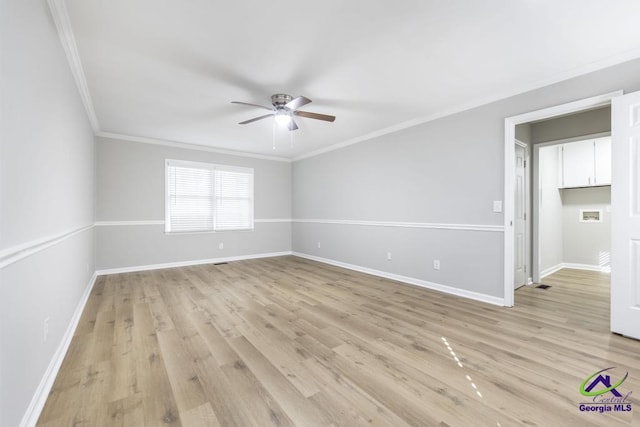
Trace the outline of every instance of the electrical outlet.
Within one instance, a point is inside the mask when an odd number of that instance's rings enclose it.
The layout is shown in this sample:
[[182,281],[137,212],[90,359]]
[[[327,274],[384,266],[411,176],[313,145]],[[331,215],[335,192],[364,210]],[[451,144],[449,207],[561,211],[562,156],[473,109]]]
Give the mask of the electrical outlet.
[[433,268],[436,270],[440,270],[440,260],[434,260],[433,263]]
[[389,250],[389,252],[387,252],[387,260],[390,260],[388,261],[392,260],[392,254]]
[[321,248],[321,242],[317,242],[317,248]]
[[44,320],[43,329],[43,342],[46,342],[48,337],[49,331],[49,325],[50,317],[46,317]]
[[223,242],[220,242],[219,244],[219,248],[221,251],[224,247],[224,246]]

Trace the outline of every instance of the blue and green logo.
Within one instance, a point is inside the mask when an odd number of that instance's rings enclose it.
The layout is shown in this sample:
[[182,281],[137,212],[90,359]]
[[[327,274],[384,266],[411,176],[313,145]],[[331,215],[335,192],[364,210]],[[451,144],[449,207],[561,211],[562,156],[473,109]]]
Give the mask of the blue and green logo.
[[[593,374],[584,380],[580,386],[580,391],[583,396],[598,396],[610,392],[617,397],[623,397],[616,389],[618,387],[628,378],[628,372],[625,373],[624,377],[614,384],[612,386],[610,375],[600,375],[605,372],[616,368],[614,367],[610,367],[601,370]],[[601,388],[594,390],[598,384],[602,384],[606,388]],[[591,381],[594,378],[595,376],[595,380]]]
[[598,371],[587,377],[580,385],[579,390],[581,395],[592,398],[590,402],[580,403],[579,406],[580,411],[587,412],[596,412],[600,413],[611,412],[628,412],[632,411],[632,404],[629,400],[632,393],[628,392],[625,396],[618,390],[629,376],[627,371],[617,381],[613,382],[610,373],[616,367],[610,367]]

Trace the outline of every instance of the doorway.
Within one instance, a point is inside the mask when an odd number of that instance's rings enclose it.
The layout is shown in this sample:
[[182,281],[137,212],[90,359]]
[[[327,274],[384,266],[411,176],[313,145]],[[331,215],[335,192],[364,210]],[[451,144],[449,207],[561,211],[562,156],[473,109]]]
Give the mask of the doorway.
[[582,132],[602,131],[565,139],[534,145],[534,180],[533,239],[535,243],[533,276],[536,283],[544,283],[545,277],[565,268],[609,273],[612,229],[611,216],[611,165],[610,108],[606,107],[541,123],[538,125],[558,124],[581,121],[585,125],[576,127]]
[[504,201],[505,208],[504,225],[504,305],[511,308],[514,304],[515,276],[515,232],[514,228],[515,210],[515,194],[514,190],[516,178],[515,151],[516,125],[553,118],[607,106],[611,104],[611,100],[615,97],[622,95],[622,91],[614,92],[565,104],[511,117],[505,119],[505,178]]
[[[526,140],[533,154],[530,161],[532,186],[531,213],[532,239],[528,240],[532,256],[526,260],[533,282],[540,283],[547,276],[564,268],[610,272],[609,256],[611,247],[611,112],[610,105],[568,115],[517,125],[516,136]],[[518,252],[519,196],[516,190],[514,216],[516,280],[517,287],[519,256]],[[521,173],[518,167],[518,147],[516,147],[516,160],[515,179],[517,191]]]

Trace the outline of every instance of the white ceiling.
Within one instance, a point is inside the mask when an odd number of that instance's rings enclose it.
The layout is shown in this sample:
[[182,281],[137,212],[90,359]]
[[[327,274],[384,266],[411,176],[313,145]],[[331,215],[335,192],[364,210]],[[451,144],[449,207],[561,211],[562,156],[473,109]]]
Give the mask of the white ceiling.
[[[640,56],[640,3],[636,0],[451,0],[363,0],[349,1],[253,0],[231,1],[207,0],[52,0],[60,6],[66,5],[70,24],[83,72],[75,76],[85,80],[96,119],[96,132],[196,144],[231,150],[294,158],[338,144],[348,143],[447,112],[506,96]],[[314,101],[302,109],[338,116],[334,124],[298,117],[299,131],[277,131],[274,151],[271,119],[241,126],[236,123],[263,114],[263,110],[229,103],[239,101],[268,105],[274,92],[305,96]]]

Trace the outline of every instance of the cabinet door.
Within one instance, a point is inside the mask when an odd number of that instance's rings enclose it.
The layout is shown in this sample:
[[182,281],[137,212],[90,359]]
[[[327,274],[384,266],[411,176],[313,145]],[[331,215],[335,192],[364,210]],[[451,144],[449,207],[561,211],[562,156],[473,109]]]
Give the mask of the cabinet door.
[[593,178],[594,164],[594,151],[593,140],[580,141],[564,144],[562,146],[562,163],[563,179],[562,186],[566,188],[575,187],[584,187],[593,185],[594,177]]
[[595,176],[594,185],[611,185],[611,137],[603,137],[595,140]]

